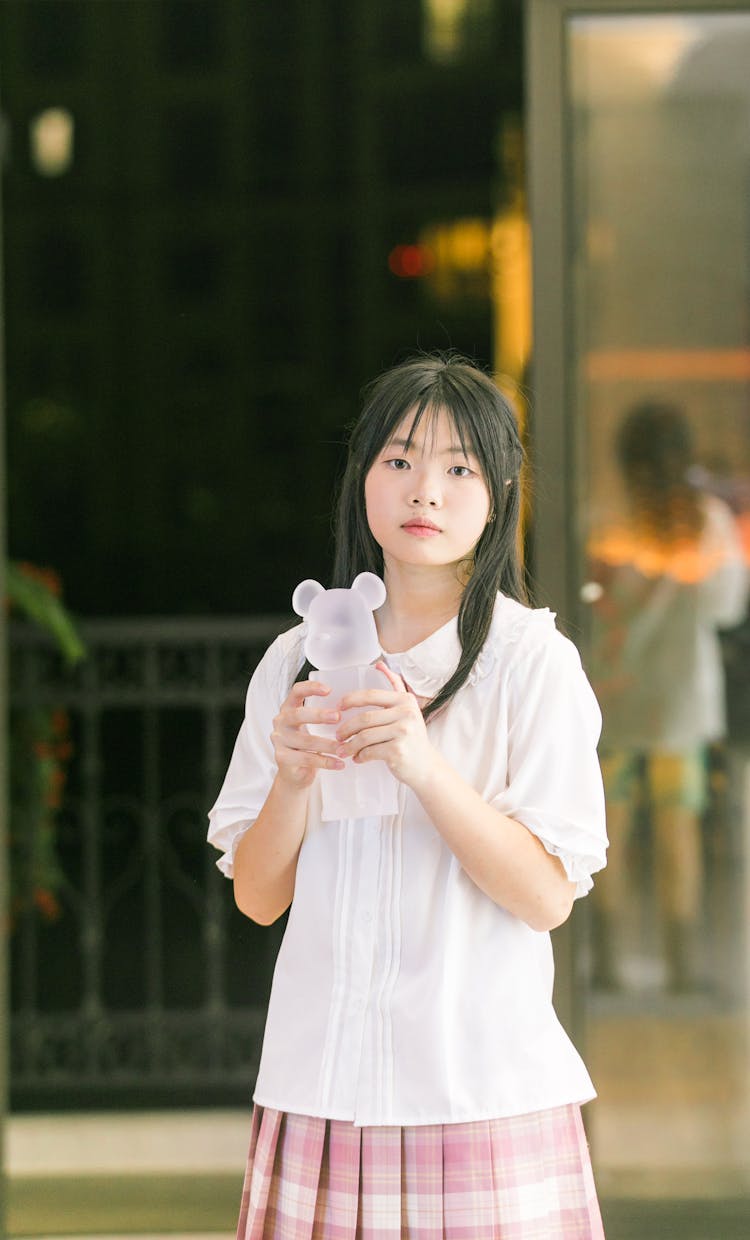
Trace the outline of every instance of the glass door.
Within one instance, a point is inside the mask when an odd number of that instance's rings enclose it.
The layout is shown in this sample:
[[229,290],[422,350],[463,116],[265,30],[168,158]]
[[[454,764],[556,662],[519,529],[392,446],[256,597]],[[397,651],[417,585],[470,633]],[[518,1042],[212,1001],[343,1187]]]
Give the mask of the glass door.
[[[607,795],[610,861],[580,917],[572,968],[587,1057],[600,1096],[587,1117],[602,1197],[734,1203],[721,1230],[690,1230],[690,1211],[682,1235],[749,1235],[750,1143],[750,629],[747,608],[750,555],[750,7],[680,6],[544,3],[531,4],[532,223],[536,237],[535,299],[549,302],[537,315],[534,385],[538,407],[536,450],[541,467],[540,569],[543,583],[554,504],[559,503],[568,542],[556,582],[602,706],[604,725],[600,751]],[[565,430],[552,457],[552,406],[565,401]],[[558,107],[547,140],[539,133],[556,100]]]

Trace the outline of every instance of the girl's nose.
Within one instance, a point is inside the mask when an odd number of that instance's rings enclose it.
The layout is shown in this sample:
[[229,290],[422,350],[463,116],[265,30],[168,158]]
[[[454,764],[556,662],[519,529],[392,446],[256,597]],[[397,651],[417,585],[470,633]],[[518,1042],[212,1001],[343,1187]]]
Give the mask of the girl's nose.
[[415,478],[410,503],[415,506],[424,506],[439,507],[441,503],[441,489],[436,479],[424,475],[420,478]]
[[436,493],[425,489],[420,489],[420,491],[412,496],[410,502],[415,506],[423,506],[440,507],[440,498]]

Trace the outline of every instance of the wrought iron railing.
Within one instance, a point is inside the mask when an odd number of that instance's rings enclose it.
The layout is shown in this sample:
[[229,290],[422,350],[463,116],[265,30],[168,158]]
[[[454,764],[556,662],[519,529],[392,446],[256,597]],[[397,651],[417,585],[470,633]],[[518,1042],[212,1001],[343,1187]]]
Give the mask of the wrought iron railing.
[[11,711],[28,711],[50,706],[67,712],[74,745],[65,795],[57,818],[56,849],[62,874],[59,918],[47,924],[32,908],[19,914],[11,936],[11,1082],[13,1102],[19,1107],[123,1101],[164,1102],[245,1100],[254,1080],[270,979],[281,927],[255,927],[235,910],[229,883],[215,870],[216,853],[205,844],[206,811],[217,794],[241,717],[248,678],[268,642],[292,621],[271,616],[244,620],[164,619],[89,622],[81,626],[88,657],[71,670],[43,636],[22,626],[13,630],[11,648]]

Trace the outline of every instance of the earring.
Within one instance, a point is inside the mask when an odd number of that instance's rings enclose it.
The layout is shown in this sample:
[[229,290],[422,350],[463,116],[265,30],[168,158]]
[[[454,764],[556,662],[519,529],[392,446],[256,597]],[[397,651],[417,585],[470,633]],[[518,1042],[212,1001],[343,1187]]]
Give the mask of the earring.
[[494,522],[496,514],[494,509],[493,508],[487,520],[487,524]]

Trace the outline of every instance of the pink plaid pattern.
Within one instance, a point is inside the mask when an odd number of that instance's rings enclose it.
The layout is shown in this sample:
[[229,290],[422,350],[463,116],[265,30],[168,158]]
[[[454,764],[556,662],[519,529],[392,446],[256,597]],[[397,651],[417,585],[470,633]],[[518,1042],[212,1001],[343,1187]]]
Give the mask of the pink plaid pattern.
[[237,1240],[605,1240],[580,1109],[573,1105],[501,1120],[444,1125],[356,1128],[348,1123],[282,1113],[255,1107]]

